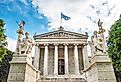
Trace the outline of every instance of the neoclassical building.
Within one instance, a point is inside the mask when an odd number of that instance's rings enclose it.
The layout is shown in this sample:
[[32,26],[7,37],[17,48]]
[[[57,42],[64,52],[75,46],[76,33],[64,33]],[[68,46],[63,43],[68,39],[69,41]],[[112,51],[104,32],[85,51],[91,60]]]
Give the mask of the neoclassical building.
[[[16,48],[16,52],[13,56],[13,60],[9,63],[11,64],[7,82],[116,82],[116,80],[112,64],[110,58],[109,58],[105,48],[105,42],[104,35],[105,29],[102,28],[102,21],[101,23],[99,19],[98,24],[99,29],[98,31],[94,31],[90,42],[89,42],[91,49],[91,57],[88,57],[87,51],[87,47],[88,43],[87,44],[88,35],[87,33],[83,34],[78,33],[65,30],[61,25],[58,30],[55,31],[42,34],[34,35],[33,37],[35,41],[35,44],[29,36],[28,32],[25,33],[26,37],[27,38],[23,38],[24,29],[23,28],[24,25],[20,26],[18,32],[17,30],[18,36],[17,44]],[[34,58],[32,61],[32,55],[31,50],[32,52],[33,45],[35,45],[35,51]]]
[[87,41],[88,35],[86,34],[81,34],[69,31],[64,30],[63,27],[61,27],[56,31],[33,36],[36,43],[36,47],[35,51],[36,53],[34,63],[35,67],[39,69],[40,70],[42,75],[45,76],[69,75],[69,76],[73,75],[77,76],[81,75],[84,69],[88,64],[87,46]]

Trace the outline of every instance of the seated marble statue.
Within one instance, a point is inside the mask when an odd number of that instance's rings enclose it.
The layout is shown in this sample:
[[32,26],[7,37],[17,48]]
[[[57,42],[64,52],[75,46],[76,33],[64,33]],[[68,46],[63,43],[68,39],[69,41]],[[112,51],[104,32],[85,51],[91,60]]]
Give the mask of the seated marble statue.
[[103,21],[102,23],[99,18],[98,24],[99,30],[98,31],[94,31],[92,38],[91,36],[91,41],[89,42],[91,49],[92,54],[94,54],[98,52],[103,53],[105,52],[105,44],[104,35],[105,29],[102,28]]
[[91,41],[89,41],[89,42],[91,49],[91,53],[94,54],[98,51],[97,50],[98,40],[97,41],[98,37],[97,39],[98,35],[97,37],[97,31],[94,31],[93,34],[92,38],[91,36]]
[[88,41],[89,44],[91,49],[91,53],[92,55],[95,54],[96,50],[95,48],[96,44],[93,44],[98,42],[96,42],[97,40],[96,41],[97,37],[96,33],[97,33],[95,30],[93,34],[96,34],[91,37],[91,41]]
[[[98,52],[103,53],[104,53],[105,49],[104,51],[105,44],[104,40],[104,36],[103,32],[104,34],[104,29],[99,29],[99,31],[94,31],[92,38],[91,36],[91,41],[89,42],[91,49],[92,54],[94,54]],[[102,32],[102,30],[103,30],[103,31]]]
[[34,45],[32,40],[29,35],[30,35],[27,31],[25,34],[26,38],[23,38],[22,42],[20,43],[19,44],[19,54],[29,54],[33,51],[32,50],[33,45]]

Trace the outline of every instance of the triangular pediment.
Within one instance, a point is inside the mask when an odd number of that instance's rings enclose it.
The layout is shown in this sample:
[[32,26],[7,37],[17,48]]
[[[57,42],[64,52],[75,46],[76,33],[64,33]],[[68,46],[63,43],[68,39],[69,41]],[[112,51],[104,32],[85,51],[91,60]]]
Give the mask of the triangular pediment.
[[82,38],[87,39],[88,37],[88,35],[84,34],[86,35],[78,33],[64,30],[62,28],[60,31],[60,29],[56,31],[55,31],[42,34],[36,35],[34,35],[35,40],[37,38]]

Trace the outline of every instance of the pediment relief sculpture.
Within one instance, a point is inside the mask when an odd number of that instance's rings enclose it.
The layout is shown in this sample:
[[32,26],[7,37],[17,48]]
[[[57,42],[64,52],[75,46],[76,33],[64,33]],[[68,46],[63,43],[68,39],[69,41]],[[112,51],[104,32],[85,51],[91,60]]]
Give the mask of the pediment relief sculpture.
[[68,31],[63,30],[60,30],[56,31],[48,33],[37,35],[34,36],[34,38],[88,38],[88,35],[85,35],[81,34]]

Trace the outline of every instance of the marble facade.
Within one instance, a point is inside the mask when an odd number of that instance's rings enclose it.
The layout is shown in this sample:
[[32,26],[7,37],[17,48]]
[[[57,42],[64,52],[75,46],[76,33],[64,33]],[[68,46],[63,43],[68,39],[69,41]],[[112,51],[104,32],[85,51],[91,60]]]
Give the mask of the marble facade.
[[[42,75],[44,76],[53,75],[80,75],[86,66],[87,66],[88,62],[88,57],[86,52],[85,54],[85,50],[87,53],[86,47],[88,35],[85,34],[85,35],[77,33],[67,31],[62,29],[62,27],[60,27],[59,30],[45,34],[39,35],[35,35],[34,38],[36,43],[37,55],[35,57],[34,66],[40,70]],[[59,69],[59,60],[63,60],[64,62],[64,70],[61,72],[65,72],[63,74],[59,74],[59,72],[61,69],[61,68]]]

